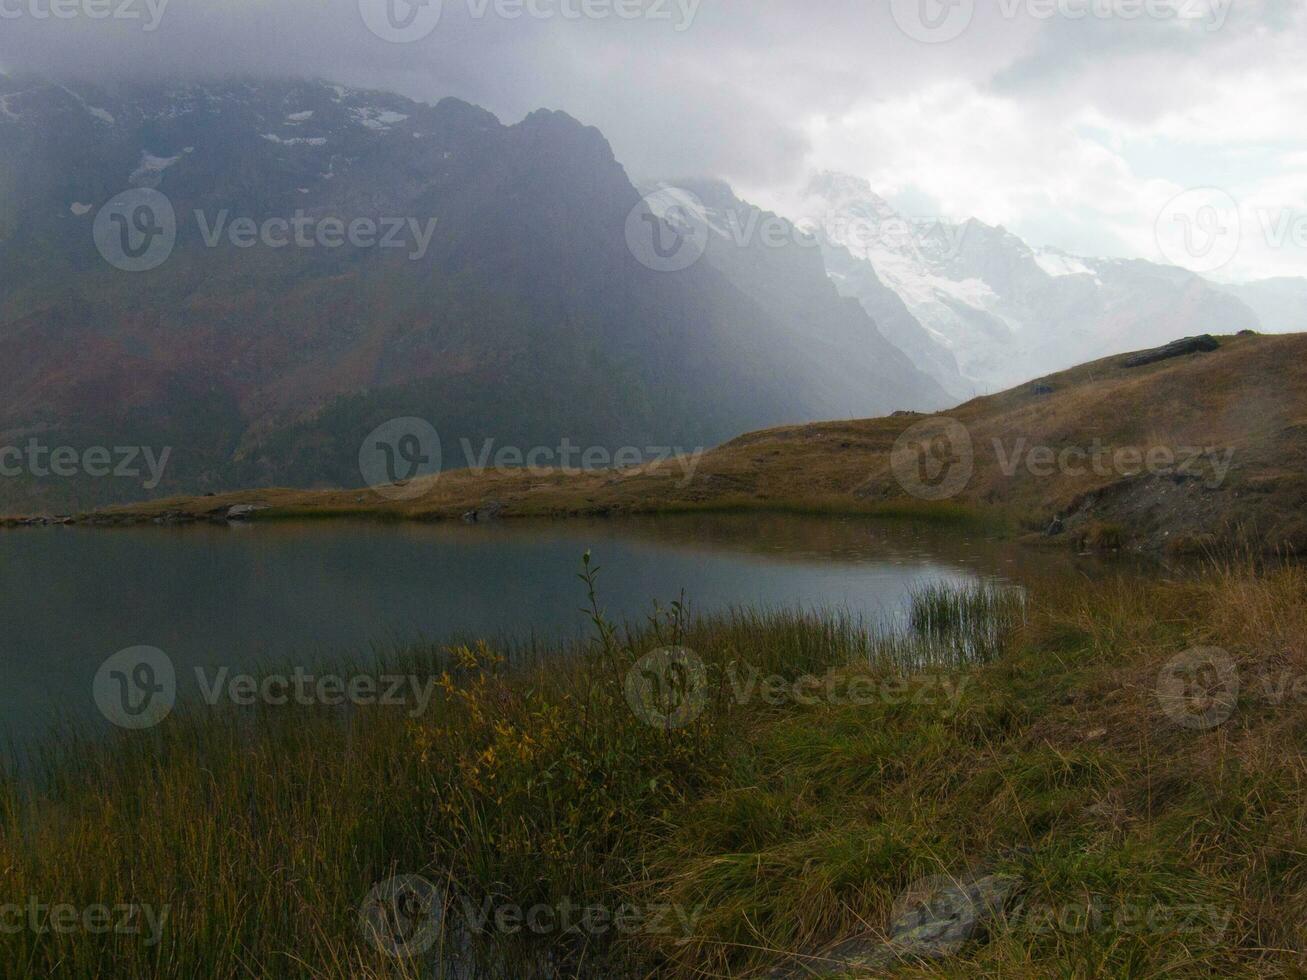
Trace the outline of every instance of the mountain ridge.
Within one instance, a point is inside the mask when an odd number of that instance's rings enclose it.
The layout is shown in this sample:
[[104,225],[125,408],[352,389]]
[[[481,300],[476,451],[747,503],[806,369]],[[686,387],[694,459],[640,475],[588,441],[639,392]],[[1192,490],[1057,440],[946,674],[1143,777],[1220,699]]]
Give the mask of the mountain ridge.
[[[1004,228],[975,220],[903,217],[862,178],[830,172],[814,175],[796,207],[803,213],[800,222],[821,236],[829,265],[843,293],[858,298],[870,312],[884,309],[883,289],[890,288],[930,337],[910,351],[949,390],[993,391],[1088,360],[1189,334],[1264,329],[1264,323],[1237,292],[1189,271],[1140,259],[1108,259],[1077,256],[1054,248],[1037,249]],[[875,282],[867,281],[865,266],[876,272]],[[955,375],[946,354],[959,366]]]
[[[395,95],[295,80],[96,87],[5,80],[0,118],[0,171],[12,176],[0,193],[0,345],[8,380],[0,404],[0,445],[37,435],[53,445],[139,444],[177,448],[161,492],[191,492],[276,483],[359,485],[358,447],[369,432],[389,419],[426,418],[448,439],[554,446],[564,437],[594,446],[709,445],[759,424],[823,417],[832,407],[831,392],[798,338],[812,334],[847,346],[852,316],[870,337],[876,328],[860,309],[852,314],[812,269],[795,268],[820,307],[781,315],[742,290],[709,262],[671,273],[644,266],[632,251],[624,231],[641,198],[601,132],[555,110],[540,110],[511,125],[460,99],[423,104]],[[176,242],[160,267],[126,274],[98,255],[92,227],[105,206],[128,188],[163,194],[176,216]],[[260,228],[301,215],[316,222],[402,217],[435,229],[420,249],[311,247],[241,246],[234,238],[238,220]],[[841,415],[930,406],[945,397],[906,361],[886,371],[863,359],[871,373],[857,386],[845,384]],[[140,495],[140,488],[107,481],[54,481],[0,480],[0,494],[51,508],[73,508]]]
[[1015,533],[1032,542],[1067,547],[1195,554],[1228,544],[1266,552],[1307,550],[1307,478],[1307,334],[1219,337],[1215,351],[1172,355],[1134,368],[1131,352],[1077,366],[930,416],[904,412],[889,417],[787,426],[740,435],[705,454],[623,469],[592,472],[493,468],[440,474],[419,481],[405,499],[354,491],[254,490],[212,498],[180,498],[85,515],[78,522],[107,525],[225,520],[231,506],[265,507],[265,517],[366,517],[420,521],[717,510],[797,511],[981,523],[995,533]]

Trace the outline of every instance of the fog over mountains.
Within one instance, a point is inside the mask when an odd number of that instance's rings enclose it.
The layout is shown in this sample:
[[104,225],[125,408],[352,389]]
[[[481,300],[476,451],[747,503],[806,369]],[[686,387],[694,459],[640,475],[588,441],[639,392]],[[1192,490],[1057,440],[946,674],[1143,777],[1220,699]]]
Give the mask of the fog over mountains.
[[[202,84],[138,83],[97,86],[0,75],[0,445],[38,436],[47,445],[135,444],[173,447],[173,462],[157,494],[246,485],[359,485],[358,454],[363,436],[388,419],[420,416],[440,430],[447,465],[464,465],[453,446],[495,438],[500,445],[700,446],[771,425],[939,408],[1088,359],[1200,332],[1303,329],[1303,279],[1219,288],[1192,273],[1140,261],[1094,260],[1035,250],[999,227],[902,218],[858,179],[826,174],[814,179],[794,222],[749,206],[717,180],[672,180],[635,187],[601,133],[559,112],[538,111],[513,126],[457,98],[434,105],[317,82],[246,80]],[[105,480],[88,486],[4,480],[5,492],[56,509],[140,495],[140,488]],[[133,189],[161,194],[170,214],[114,211],[120,194]],[[328,241],[361,220],[374,228],[367,240]],[[157,264],[150,256],[162,230],[176,230]],[[655,236],[652,258],[631,242],[641,234]],[[130,270],[130,245],[140,243],[145,267]]]
[[[928,336],[929,347],[909,338],[902,342],[913,358],[952,392],[962,395],[995,392],[1045,374],[1122,351],[1143,348],[1195,333],[1233,333],[1243,329],[1307,330],[1307,304],[1293,302],[1307,292],[1307,280],[1287,280],[1244,287],[1222,287],[1186,270],[1141,260],[1098,259],[1033,248],[1001,227],[991,227],[973,219],[961,223],[899,215],[861,179],[826,173],[812,180],[803,201],[803,223],[821,239],[829,271],[843,295],[858,298],[873,316],[887,307],[886,288],[897,297]],[[918,335],[901,326],[895,336]]]
[[[637,260],[627,237],[628,222],[640,231],[641,198],[600,133],[561,113],[538,111],[512,127],[456,98],[433,105],[319,83],[266,81],[101,87],[12,78],[0,82],[0,343],[6,381],[0,399],[0,444],[143,445],[175,447],[161,493],[270,483],[360,485],[358,454],[365,435],[387,420],[417,416],[440,431],[446,467],[466,464],[457,447],[493,439],[501,446],[695,447],[715,444],[748,429],[825,417],[941,407],[949,396],[884,339],[857,302],[839,297],[816,254],[767,250],[667,271]],[[79,493],[139,495],[141,488],[107,480],[82,489],[46,479],[30,486],[50,508],[88,503]],[[343,225],[361,220],[398,231],[395,242],[339,242]],[[133,187],[163,195],[166,205],[133,203],[121,213],[105,206]]]

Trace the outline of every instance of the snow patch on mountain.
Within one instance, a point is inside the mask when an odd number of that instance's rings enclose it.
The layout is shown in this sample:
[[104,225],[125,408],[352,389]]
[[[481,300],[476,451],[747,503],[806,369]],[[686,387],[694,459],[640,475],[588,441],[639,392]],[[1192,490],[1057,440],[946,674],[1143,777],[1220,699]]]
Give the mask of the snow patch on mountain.
[[[983,393],[1001,390],[1039,376],[1122,351],[1157,345],[1187,334],[1230,332],[1259,325],[1250,307],[1192,273],[1139,260],[1090,259],[1051,249],[1036,250],[1002,227],[932,216],[915,217],[899,214],[862,179],[842,174],[821,174],[813,178],[801,200],[802,223],[815,229],[823,241],[829,269],[840,271],[835,281],[843,294],[857,298],[873,316],[882,304],[881,285],[891,288],[932,339],[955,359],[962,378]],[[919,363],[932,364],[937,380],[949,387],[948,362],[931,350],[906,348]],[[874,275],[859,275],[839,254],[870,267]]]
[[182,159],[182,154],[170,157],[155,156],[147,151],[142,151],[140,163],[129,177],[128,181],[131,186],[156,186],[161,174]]
[[365,127],[377,131],[387,131],[394,126],[409,119],[409,115],[389,110],[385,110],[369,106],[351,108],[350,113],[356,122]]
[[1041,269],[1051,276],[1056,277],[1072,275],[1093,275],[1092,270],[1081,260],[1074,256],[1054,250],[1045,249],[1035,253],[1035,260]]
[[326,137],[282,137],[275,134],[262,134],[263,139],[276,144],[287,146],[309,146],[318,147],[326,145],[328,141]]

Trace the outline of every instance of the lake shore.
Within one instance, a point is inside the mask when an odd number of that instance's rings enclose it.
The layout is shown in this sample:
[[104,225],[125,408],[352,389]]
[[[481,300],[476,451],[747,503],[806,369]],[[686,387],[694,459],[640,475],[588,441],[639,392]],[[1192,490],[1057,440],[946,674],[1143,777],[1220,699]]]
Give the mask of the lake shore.
[[[418,921],[397,951],[360,927],[378,882],[415,874],[445,896],[458,950],[508,975],[548,961],[567,975],[758,976],[770,971],[838,970],[850,949],[883,951],[895,899],[919,879],[985,873],[1020,882],[1003,914],[940,965],[980,974],[1049,975],[1087,963],[1099,974],[1260,975],[1299,967],[1300,925],[1292,904],[1307,807],[1294,704],[1267,698],[1257,676],[1307,670],[1307,575],[1297,568],[1213,568],[1187,582],[1108,579],[1034,591],[1018,608],[992,593],[936,591],[917,597],[907,640],[860,629],[841,619],[749,614],[689,620],[674,605],[632,632],[614,630],[601,613],[603,576],[586,571],[596,634],[583,648],[519,652],[476,643],[452,649],[414,648],[386,668],[435,680],[437,695],[421,714],[377,706],[344,711],[311,705],[178,712],[150,732],[124,732],[107,743],[51,745],[36,783],[6,778],[0,812],[0,880],[6,893],[82,905],[109,900],[151,911],[138,935],[24,931],[0,937],[5,962],[32,975],[247,975],[403,977],[439,975],[440,948]],[[1171,699],[1189,656],[1215,657],[1246,681],[1233,699]],[[674,700],[646,697],[669,653],[695,680]],[[608,929],[575,915],[561,930],[563,909],[606,909]],[[521,910],[554,910],[540,930],[514,928]],[[637,927],[612,929],[616,910]]]
[[209,496],[172,498],[58,518],[11,518],[0,525],[67,523],[107,526],[283,519],[465,520],[472,523],[520,517],[559,517],[710,511],[741,511],[846,514],[987,524],[1030,542],[1093,550],[1200,553],[1234,543],[1262,552],[1298,551],[1307,546],[1307,528],[1300,507],[1307,485],[1307,335],[1220,337],[1219,349],[1135,365],[1129,357],[1107,358],[931,417],[906,413],[882,419],[820,423],[754,432],[713,449],[626,469],[593,471],[513,468],[451,471],[401,484],[346,490],[263,489]]

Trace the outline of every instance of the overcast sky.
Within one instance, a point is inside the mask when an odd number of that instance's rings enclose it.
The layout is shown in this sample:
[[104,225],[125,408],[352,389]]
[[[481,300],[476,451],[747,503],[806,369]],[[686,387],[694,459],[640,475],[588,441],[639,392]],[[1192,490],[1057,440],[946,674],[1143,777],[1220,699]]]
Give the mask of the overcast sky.
[[[1032,242],[1080,253],[1169,259],[1231,280],[1307,273],[1307,6],[1302,0],[442,0],[411,8],[405,0],[0,0],[0,68],[103,77],[113,72],[306,74],[432,100],[451,94],[485,106],[510,123],[538,107],[560,108],[602,129],[633,177],[715,175],[729,180],[745,198],[786,212],[811,172],[828,169],[860,175],[910,216],[977,217],[1009,228]],[[72,16],[49,17],[52,6]]]

